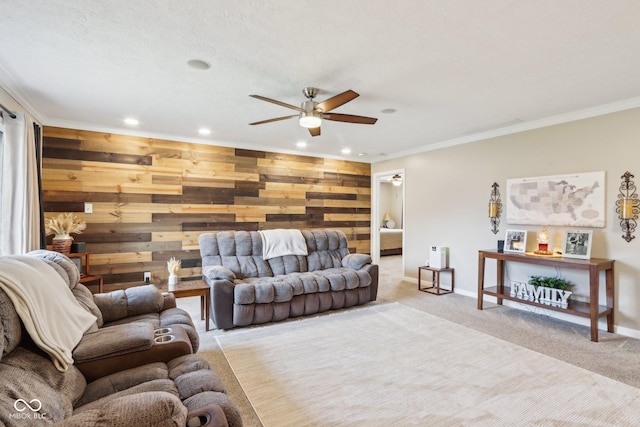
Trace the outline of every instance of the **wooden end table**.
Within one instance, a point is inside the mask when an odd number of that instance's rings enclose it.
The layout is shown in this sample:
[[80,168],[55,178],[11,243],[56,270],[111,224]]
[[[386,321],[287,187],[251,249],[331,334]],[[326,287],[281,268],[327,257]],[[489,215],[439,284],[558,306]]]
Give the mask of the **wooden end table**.
[[210,307],[210,287],[204,280],[190,280],[186,281],[180,282],[173,286],[169,291],[177,298],[196,296],[200,296],[201,306],[201,320],[205,320],[206,324],[206,331],[209,331]]
[[[431,293],[435,295],[441,295],[455,292],[454,291],[454,284],[455,280],[454,275],[454,268],[437,268],[426,266],[422,266],[418,268],[418,289],[419,291]],[[451,273],[451,289],[442,289],[440,286],[440,272],[447,272]],[[421,288],[421,274],[422,270],[430,271],[432,274],[432,285],[429,287]]]

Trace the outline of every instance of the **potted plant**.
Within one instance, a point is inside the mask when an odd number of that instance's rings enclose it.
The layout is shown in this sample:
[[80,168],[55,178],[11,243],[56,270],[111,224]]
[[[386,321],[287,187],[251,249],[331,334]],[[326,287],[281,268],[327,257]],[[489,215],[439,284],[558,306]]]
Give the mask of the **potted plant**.
[[73,238],[70,233],[81,234],[86,228],[86,223],[75,215],[71,213],[62,213],[55,217],[45,219],[45,232],[47,236],[53,234],[53,250],[65,254],[69,254]]
[[556,277],[540,276],[531,276],[529,283],[530,284],[537,287],[538,286],[546,287],[556,289],[565,290],[571,285],[568,281],[564,279]]

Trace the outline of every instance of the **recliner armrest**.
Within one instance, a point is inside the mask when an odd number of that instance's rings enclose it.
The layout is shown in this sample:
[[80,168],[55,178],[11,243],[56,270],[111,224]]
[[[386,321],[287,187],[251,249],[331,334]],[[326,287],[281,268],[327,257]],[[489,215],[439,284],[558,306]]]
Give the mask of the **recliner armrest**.
[[85,334],[74,350],[72,355],[76,363],[86,362],[149,349],[154,345],[154,328],[151,323],[143,322],[132,322],[134,323],[116,325],[99,329]]

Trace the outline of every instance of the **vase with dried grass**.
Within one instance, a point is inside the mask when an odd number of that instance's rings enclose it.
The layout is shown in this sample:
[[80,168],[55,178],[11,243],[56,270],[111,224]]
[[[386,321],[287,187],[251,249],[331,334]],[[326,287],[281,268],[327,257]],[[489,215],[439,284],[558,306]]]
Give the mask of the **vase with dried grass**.
[[181,261],[173,257],[167,262],[167,268],[169,273],[168,284],[168,288],[170,291],[175,288],[175,286],[178,282],[178,277],[177,275],[180,269],[181,265]]
[[86,228],[86,223],[75,215],[71,213],[62,213],[57,216],[45,219],[45,232],[47,236],[54,234],[52,250],[68,255],[70,252],[73,239],[70,233],[81,234]]

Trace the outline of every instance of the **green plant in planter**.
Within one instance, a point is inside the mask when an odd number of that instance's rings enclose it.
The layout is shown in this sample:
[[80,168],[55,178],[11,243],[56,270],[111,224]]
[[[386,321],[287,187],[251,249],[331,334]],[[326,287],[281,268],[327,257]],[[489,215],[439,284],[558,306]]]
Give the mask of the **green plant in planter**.
[[556,277],[536,276],[531,276],[531,277],[528,283],[534,286],[539,286],[557,289],[566,290],[571,284],[567,280]]

